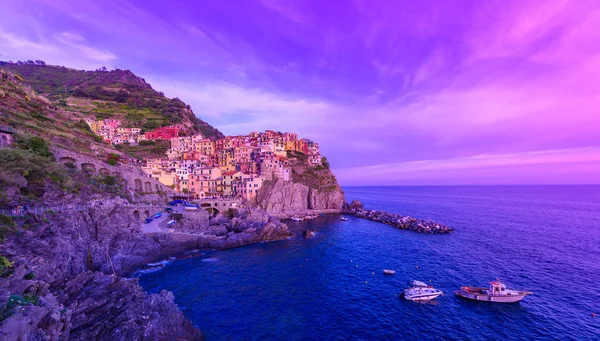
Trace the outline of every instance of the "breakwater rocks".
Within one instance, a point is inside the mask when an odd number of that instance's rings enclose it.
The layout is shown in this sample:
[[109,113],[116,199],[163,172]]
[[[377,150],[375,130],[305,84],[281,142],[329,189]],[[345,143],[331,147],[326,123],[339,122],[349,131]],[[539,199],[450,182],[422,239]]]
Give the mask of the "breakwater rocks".
[[454,229],[442,224],[428,220],[422,220],[407,216],[399,215],[377,210],[366,210],[361,207],[349,208],[344,212],[346,213],[361,218],[383,223],[401,229],[403,229],[420,233],[441,234],[446,234],[451,233]]

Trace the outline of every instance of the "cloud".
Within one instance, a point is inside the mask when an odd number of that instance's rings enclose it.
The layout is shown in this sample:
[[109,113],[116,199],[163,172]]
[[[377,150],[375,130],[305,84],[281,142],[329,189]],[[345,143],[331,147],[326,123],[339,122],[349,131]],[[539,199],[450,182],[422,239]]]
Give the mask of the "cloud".
[[89,45],[84,38],[76,33],[69,32],[65,32],[51,36],[39,36],[34,39],[4,31],[0,29],[0,48],[3,52],[2,58],[6,60],[17,60],[40,59],[52,64],[67,65],[71,67],[87,69],[96,68],[118,59],[113,53],[96,49]]
[[[301,132],[308,130],[316,124],[321,124],[337,112],[330,103],[302,98],[292,98],[258,89],[247,89],[234,84],[224,83],[197,84],[191,83],[183,83],[171,80],[149,79],[156,89],[163,91],[168,96],[177,96],[191,104],[197,116],[213,122],[218,122],[217,127],[230,134],[237,134],[251,131],[269,129],[295,130]],[[242,114],[250,119],[243,122],[227,121],[227,116],[234,116]]]
[[[570,0],[525,2],[516,0],[402,2],[342,1],[336,4],[334,17],[330,6],[321,2],[291,2],[272,0],[238,3],[223,2],[183,3],[178,6],[164,6],[156,2],[68,0],[8,0],[13,13],[0,11],[0,54],[15,50],[16,59],[42,59],[65,66],[94,68],[118,60],[118,67],[131,69],[171,97],[179,97],[191,105],[197,115],[229,134],[266,129],[293,131],[318,141],[334,167],[363,173],[362,165],[401,165],[408,171],[403,179],[464,179],[460,172],[481,171],[485,168],[453,168],[441,173],[405,165],[444,165],[444,160],[459,160],[480,155],[519,155],[518,159],[537,158],[526,151],[567,150],[600,145],[600,117],[595,111],[600,104],[600,6],[594,0]],[[507,174],[531,174],[539,164],[520,163],[497,164],[471,176],[494,182],[499,168]],[[572,178],[564,163],[552,172],[566,178]],[[582,169],[592,167],[590,162],[573,161]],[[376,177],[394,179],[394,173]],[[348,179],[357,179],[344,170]]]
[[[451,184],[468,184],[482,177],[486,177],[487,183],[499,183],[518,184],[525,178],[538,180],[534,183],[545,183],[556,172],[566,169],[584,177],[567,179],[566,181],[584,183],[600,183],[600,176],[597,172],[600,166],[600,147],[586,147],[573,149],[543,150],[517,153],[476,155],[468,157],[431,160],[421,160],[339,169],[335,169],[335,173],[342,184],[358,184],[365,183],[378,185],[410,183],[414,184],[427,183],[431,181],[444,182]],[[539,172],[545,169],[545,174]],[[554,172],[547,172],[550,168]],[[518,176],[514,177],[516,171]]]

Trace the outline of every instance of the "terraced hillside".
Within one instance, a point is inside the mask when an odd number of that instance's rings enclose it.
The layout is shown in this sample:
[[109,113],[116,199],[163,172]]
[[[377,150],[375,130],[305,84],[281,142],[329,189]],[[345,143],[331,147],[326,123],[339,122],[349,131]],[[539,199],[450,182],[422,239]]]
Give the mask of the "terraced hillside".
[[0,62],[0,67],[22,78],[23,82],[38,94],[47,98],[52,105],[63,110],[79,113],[82,117],[94,119],[103,119],[108,118],[121,120],[125,127],[139,127],[146,131],[162,126],[177,124],[183,125],[187,134],[200,133],[209,138],[214,139],[224,137],[222,133],[207,123],[197,118],[189,106],[177,98],[169,99],[162,93],[155,90],[144,79],[137,76],[129,70],[112,70],[100,69],[93,71],[77,70],[60,66],[46,65],[43,61],[14,63]]

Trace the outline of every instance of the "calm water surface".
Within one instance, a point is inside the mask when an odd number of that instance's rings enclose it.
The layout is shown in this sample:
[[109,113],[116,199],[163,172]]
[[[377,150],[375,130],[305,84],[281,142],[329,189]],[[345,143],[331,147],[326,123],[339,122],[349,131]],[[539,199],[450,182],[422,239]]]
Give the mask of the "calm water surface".
[[[360,199],[367,207],[439,221],[456,228],[456,232],[449,235],[425,235],[399,230],[386,225],[350,217],[346,222],[329,217],[289,225],[297,232],[309,227],[319,231],[315,239],[298,239],[253,245],[225,251],[205,251],[200,257],[175,261],[158,271],[140,274],[140,283],[149,293],[171,290],[185,314],[212,340],[415,340],[419,339],[458,340],[600,340],[600,186],[476,186],[469,187],[344,187],[347,200]],[[454,297],[453,291],[463,285],[486,285],[497,276],[511,288],[532,290],[534,294],[518,304],[503,305],[465,301]],[[410,278],[430,282],[447,294],[434,301],[423,303],[407,302],[396,297]],[[396,269],[396,276],[383,276],[382,269]]]

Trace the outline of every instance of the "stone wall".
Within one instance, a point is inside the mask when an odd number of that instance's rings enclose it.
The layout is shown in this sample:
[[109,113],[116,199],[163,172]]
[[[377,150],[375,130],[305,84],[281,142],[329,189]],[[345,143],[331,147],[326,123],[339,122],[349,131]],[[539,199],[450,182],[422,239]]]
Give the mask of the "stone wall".
[[87,155],[60,148],[53,148],[52,152],[54,153],[57,162],[64,164],[72,163],[76,168],[91,174],[109,175],[121,178],[126,182],[128,188],[137,193],[156,193],[160,192],[172,194],[173,190],[169,187],[152,178],[147,174],[143,173],[140,167],[134,165],[120,164],[113,166],[98,159]]

